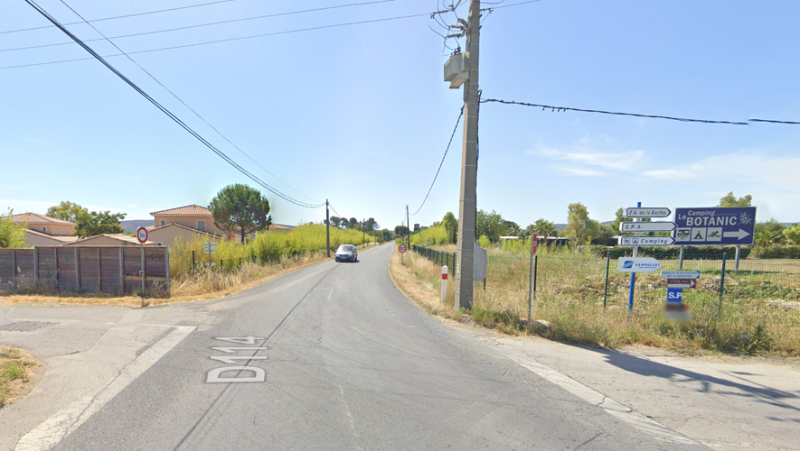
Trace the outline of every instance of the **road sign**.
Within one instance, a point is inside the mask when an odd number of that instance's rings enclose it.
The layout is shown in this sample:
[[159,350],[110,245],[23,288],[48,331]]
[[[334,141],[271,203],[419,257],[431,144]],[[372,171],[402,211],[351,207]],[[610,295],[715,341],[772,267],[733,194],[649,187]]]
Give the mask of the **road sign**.
[[671,210],[668,208],[657,208],[635,207],[630,207],[625,209],[624,213],[624,217],[635,218],[651,218],[649,217],[660,218],[669,217],[671,214]]
[[215,267],[216,266],[216,262],[209,262],[205,263],[205,266]]
[[215,248],[217,244],[218,243],[205,242],[207,243],[203,243],[203,247],[206,248]]
[[683,288],[668,288],[667,293],[667,303],[683,303]]
[[696,279],[667,279],[667,287],[671,289],[672,288],[696,288]]
[[404,253],[407,251],[407,246],[404,244],[400,244],[398,248],[399,252]]
[[137,240],[142,244],[146,243],[148,239],[148,232],[146,228],[144,227],[139,227],[137,230]]
[[662,279],[700,279],[700,271],[662,271],[661,276]]
[[677,227],[673,232],[675,244],[682,245],[753,245],[756,219],[756,207],[741,207],[721,208],[714,207],[710,208],[676,208],[675,221]]
[[531,248],[533,254],[535,254],[537,253],[538,245],[538,238],[536,234],[534,234],[532,239]]
[[668,246],[674,244],[674,238],[667,236],[625,236],[619,238],[619,246]]
[[623,257],[618,260],[618,272],[633,273],[638,272],[649,273],[654,272],[661,268],[663,265],[654,258],[648,257]]
[[674,230],[676,226],[676,224],[672,222],[659,222],[621,222],[619,228],[620,232],[626,232],[630,233],[641,232],[670,232]]

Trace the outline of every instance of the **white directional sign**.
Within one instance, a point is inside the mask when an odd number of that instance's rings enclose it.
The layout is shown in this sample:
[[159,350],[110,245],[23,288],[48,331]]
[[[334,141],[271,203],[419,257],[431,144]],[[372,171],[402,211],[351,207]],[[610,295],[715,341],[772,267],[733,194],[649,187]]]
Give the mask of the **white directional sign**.
[[662,271],[661,276],[662,279],[700,279],[700,271]]
[[668,246],[674,244],[674,239],[669,236],[625,236],[619,238],[619,246]]
[[618,271],[628,273],[640,272],[647,273],[655,272],[661,268],[663,265],[654,258],[648,257],[623,257],[618,259]]
[[676,228],[676,224],[672,222],[666,222],[662,221],[660,222],[657,221],[653,222],[620,222],[620,232],[670,232]]
[[624,210],[624,217],[635,218],[664,218],[670,216],[672,212],[669,208],[658,208],[636,207],[629,207]]

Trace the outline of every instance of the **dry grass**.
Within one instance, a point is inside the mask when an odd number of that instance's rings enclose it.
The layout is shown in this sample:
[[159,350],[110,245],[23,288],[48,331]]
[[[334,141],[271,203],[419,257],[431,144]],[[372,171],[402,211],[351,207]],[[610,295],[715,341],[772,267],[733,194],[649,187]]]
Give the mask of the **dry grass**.
[[[292,257],[284,256],[278,261],[262,265],[250,262],[243,263],[240,267],[210,270],[205,267],[199,267],[171,280],[171,297],[152,297],[143,298],[135,296],[116,297],[99,294],[26,295],[15,295],[0,297],[0,304],[60,304],[83,305],[115,305],[135,307],[197,301],[220,298],[238,293],[290,272],[327,260],[328,259],[324,251],[315,251],[310,253]],[[368,245],[363,248],[367,249],[375,245]]]
[[[494,248],[489,250],[490,261],[487,289],[476,283],[473,309],[469,313],[476,323],[511,334],[533,333],[557,340],[610,348],[633,344],[667,348],[689,354],[715,352],[750,355],[800,356],[800,310],[780,308],[768,305],[765,298],[751,295],[743,287],[745,283],[741,274],[725,279],[731,282],[731,292],[727,292],[719,315],[719,288],[712,276],[705,276],[696,290],[687,290],[686,298],[695,320],[677,323],[664,317],[665,286],[658,274],[640,275],[637,279],[636,303],[629,321],[627,312],[628,275],[611,272],[607,309],[603,304],[605,261],[599,262],[593,253],[552,253],[540,256],[537,292],[532,307],[532,320],[544,319],[553,326],[548,329],[531,330],[528,325],[528,286],[529,260],[513,253]],[[430,298],[438,300],[440,267],[410,251],[406,256],[406,276],[417,280],[417,286],[398,281],[414,300],[432,310]],[[394,276],[403,269],[393,261]],[[451,308],[444,313],[449,316],[457,315]],[[439,249],[452,252],[453,248]]]
[[7,404],[11,403],[25,394],[30,390],[30,383],[35,374],[34,369],[39,366],[33,358],[24,351],[6,347],[0,345],[0,408]]

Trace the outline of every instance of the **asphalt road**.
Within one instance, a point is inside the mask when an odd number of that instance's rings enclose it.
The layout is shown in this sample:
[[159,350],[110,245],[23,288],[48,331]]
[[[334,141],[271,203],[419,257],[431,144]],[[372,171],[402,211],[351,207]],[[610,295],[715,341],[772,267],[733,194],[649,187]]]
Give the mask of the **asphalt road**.
[[[471,340],[417,308],[394,287],[386,271],[392,248],[385,246],[361,253],[359,263],[323,263],[296,272],[224,301],[226,308],[210,309],[202,321],[187,320],[185,325],[198,327],[52,448],[59,450],[320,450],[523,449],[563,450],[673,450],[699,447],[662,440],[623,421],[522,366],[494,354],[482,341]],[[263,382],[207,382],[215,369],[234,366],[263,369]],[[218,377],[260,378],[260,370],[219,372]],[[254,357],[224,361],[210,357]],[[229,347],[265,349],[223,349]]]

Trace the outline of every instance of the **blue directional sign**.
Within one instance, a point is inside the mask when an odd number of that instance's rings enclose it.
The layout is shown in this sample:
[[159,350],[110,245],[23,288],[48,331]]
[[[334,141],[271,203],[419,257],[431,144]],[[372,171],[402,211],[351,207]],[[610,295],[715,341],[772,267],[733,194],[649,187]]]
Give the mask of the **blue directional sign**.
[[682,303],[683,299],[683,288],[668,288],[667,293],[667,303]]
[[733,207],[727,208],[715,207],[709,208],[677,208],[675,212],[675,222],[677,226],[673,233],[676,245],[751,245],[754,241],[754,230],[756,222],[756,207]]

